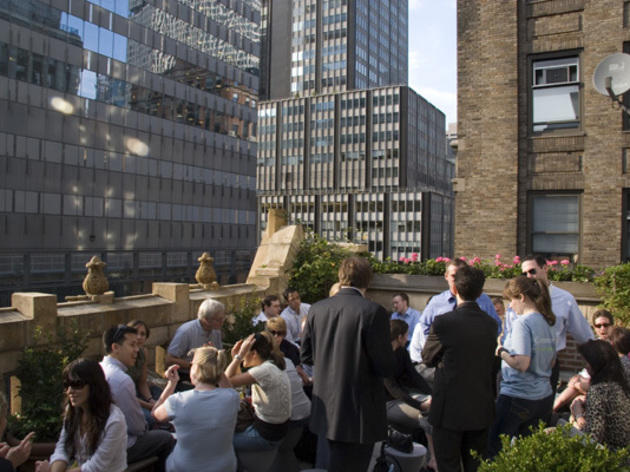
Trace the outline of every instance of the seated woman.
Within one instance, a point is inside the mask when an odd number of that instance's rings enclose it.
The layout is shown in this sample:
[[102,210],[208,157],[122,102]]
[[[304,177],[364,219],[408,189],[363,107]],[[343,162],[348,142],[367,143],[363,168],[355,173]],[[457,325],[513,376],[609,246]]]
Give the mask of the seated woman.
[[[291,387],[289,378],[285,371],[285,360],[282,353],[274,344],[271,336],[267,331],[248,336],[245,340],[239,340],[232,349],[232,360],[226,370],[226,376],[234,387],[251,385],[252,395],[252,403],[254,411],[254,422],[243,431],[234,435],[234,447],[237,452],[242,451],[270,450],[276,447],[286,435],[291,414]],[[241,372],[241,363],[249,370],[245,374]]]
[[[32,440],[35,433],[31,431],[17,446],[11,447],[4,443],[0,443],[0,472],[13,472],[30,457],[32,446]],[[0,390],[0,438],[2,438],[7,424],[8,403],[3,392]]]
[[126,325],[137,330],[137,343],[139,348],[135,364],[134,366],[129,368],[127,372],[134,381],[136,389],[139,404],[142,408],[149,427],[151,427],[155,424],[155,420],[151,415],[151,411],[155,403],[155,400],[159,398],[162,390],[158,387],[149,385],[148,380],[148,370],[146,360],[146,352],[144,348],[146,342],[150,334],[150,330],[144,322],[140,320],[132,320]]
[[623,368],[626,381],[630,383],[630,359],[628,355],[630,351],[630,330],[616,325],[612,330],[609,339],[612,345],[618,354]]
[[236,470],[236,459],[232,445],[232,441],[239,405],[239,394],[231,389],[223,374],[227,361],[225,352],[212,347],[205,346],[195,350],[191,366],[190,377],[195,389],[173,394],[180,378],[177,373],[178,365],[171,365],[165,373],[168,383],[164,391],[155,405],[152,414],[160,422],[171,421],[175,427],[177,438],[176,446],[168,457],[166,463],[166,472],[193,471],[206,471],[227,472]]
[[[124,415],[120,409],[112,403],[110,389],[99,363],[89,359],[76,359],[65,368],[63,373],[66,398],[63,427],[54,452],[49,461],[37,462],[36,472],[61,472],[65,471],[78,472],[123,472],[127,466],[127,427]],[[70,468],[76,462],[79,466]]]
[[286,340],[287,329],[285,320],[278,316],[267,321],[266,330],[270,333],[274,340],[274,345],[276,345],[284,355],[285,359],[290,359],[295,367],[295,369],[301,380],[304,385],[309,385],[313,382],[311,380],[302,367],[300,359],[300,353],[298,347],[294,344]]
[[598,340],[587,342],[578,346],[578,350],[587,362],[587,369],[591,378],[591,385],[585,400],[581,397],[572,403],[573,426],[580,430],[593,436],[595,440],[613,449],[617,449],[630,445],[630,387],[624,375],[619,357],[610,343],[605,341]]
[[[590,386],[590,377],[585,369],[569,380],[567,387],[554,399],[553,411],[557,412],[565,406],[570,404],[573,399],[580,395],[585,395]],[[614,319],[612,313],[605,309],[599,309],[593,315],[593,329],[599,339],[610,342],[610,335],[612,331],[614,323]]]
[[421,429],[425,431],[431,458],[427,466],[432,469],[437,470],[437,465],[433,448],[430,424],[426,420],[422,421],[422,413],[430,409],[432,389],[423,377],[417,372],[412,363],[408,352],[405,347],[407,343],[409,327],[406,321],[395,319],[390,321],[390,338],[396,361],[396,368],[393,376],[384,380],[387,403],[387,420],[395,429],[411,435]]

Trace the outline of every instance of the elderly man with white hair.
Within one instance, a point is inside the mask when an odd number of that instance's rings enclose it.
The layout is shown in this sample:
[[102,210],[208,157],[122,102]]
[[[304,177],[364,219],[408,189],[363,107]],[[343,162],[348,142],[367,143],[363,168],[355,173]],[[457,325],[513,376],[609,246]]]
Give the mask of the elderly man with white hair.
[[183,324],[177,329],[173,338],[168,348],[165,361],[167,365],[177,364],[181,367],[178,372],[181,380],[188,381],[192,358],[188,353],[193,349],[206,345],[211,345],[218,349],[222,349],[222,334],[221,329],[226,317],[225,310],[225,306],[219,301],[210,298],[203,301],[198,309],[197,318]]

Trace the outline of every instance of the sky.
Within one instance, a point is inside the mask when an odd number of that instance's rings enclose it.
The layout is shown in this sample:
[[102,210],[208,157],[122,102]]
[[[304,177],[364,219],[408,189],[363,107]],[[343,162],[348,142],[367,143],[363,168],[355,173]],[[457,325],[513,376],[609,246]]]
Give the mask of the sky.
[[456,0],[409,0],[409,85],[417,92],[439,109],[446,114],[446,125],[457,120],[457,68],[456,63],[457,57]]

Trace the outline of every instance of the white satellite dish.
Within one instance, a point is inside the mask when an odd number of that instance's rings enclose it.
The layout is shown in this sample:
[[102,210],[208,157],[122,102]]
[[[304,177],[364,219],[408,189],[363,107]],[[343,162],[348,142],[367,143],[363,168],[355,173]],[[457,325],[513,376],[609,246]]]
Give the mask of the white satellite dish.
[[617,96],[621,95],[630,89],[630,54],[620,53],[615,53],[608,56],[601,61],[596,68],[593,75],[593,83],[596,90],[603,95],[610,96],[614,100]]

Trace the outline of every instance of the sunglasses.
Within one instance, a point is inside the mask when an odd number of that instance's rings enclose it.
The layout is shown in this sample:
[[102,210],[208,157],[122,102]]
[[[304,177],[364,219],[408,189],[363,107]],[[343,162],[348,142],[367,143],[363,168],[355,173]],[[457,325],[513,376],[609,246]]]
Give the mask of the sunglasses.
[[271,330],[269,330],[269,333],[273,336],[286,336],[286,332]]
[[594,324],[594,327],[597,328],[606,328],[611,326],[611,324],[609,323],[603,323],[599,324]]
[[71,388],[74,390],[78,390],[83,388],[86,386],[86,382],[80,379],[77,379],[73,380],[67,380],[63,382],[63,386],[64,390],[68,390],[66,389]]
[[521,273],[523,274],[520,275],[527,276],[528,274],[532,275],[535,275],[537,273],[537,269],[535,268],[533,268],[527,271]]

